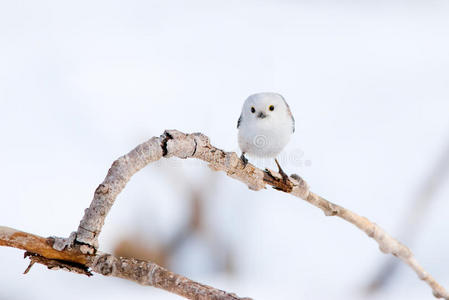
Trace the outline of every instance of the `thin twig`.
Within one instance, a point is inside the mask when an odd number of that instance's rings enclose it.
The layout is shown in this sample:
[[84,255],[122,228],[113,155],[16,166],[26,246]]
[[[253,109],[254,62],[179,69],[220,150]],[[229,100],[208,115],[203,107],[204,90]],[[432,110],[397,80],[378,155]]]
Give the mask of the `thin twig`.
[[[411,202],[405,209],[405,213],[398,236],[410,246],[418,236],[427,213],[436,197],[437,192],[447,180],[447,175],[449,172],[449,142],[442,152],[441,156],[434,165],[430,174],[426,179],[422,181],[422,186],[414,196]],[[398,261],[391,258],[384,262],[368,285],[367,288],[367,292],[370,293],[376,292],[383,288],[390,280],[393,277],[398,266]]]

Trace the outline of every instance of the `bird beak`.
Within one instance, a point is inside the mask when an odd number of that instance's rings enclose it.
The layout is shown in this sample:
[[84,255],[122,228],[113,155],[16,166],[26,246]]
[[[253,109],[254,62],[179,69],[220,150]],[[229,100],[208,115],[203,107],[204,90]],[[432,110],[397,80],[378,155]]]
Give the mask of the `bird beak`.
[[266,117],[266,116],[263,112],[259,112],[259,115],[258,113],[257,117],[262,119]]

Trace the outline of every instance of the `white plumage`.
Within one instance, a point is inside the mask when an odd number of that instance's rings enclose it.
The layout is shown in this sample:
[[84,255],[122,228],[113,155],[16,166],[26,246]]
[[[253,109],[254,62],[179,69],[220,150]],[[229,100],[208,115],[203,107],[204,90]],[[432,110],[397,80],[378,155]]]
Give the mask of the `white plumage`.
[[289,141],[291,136],[295,129],[295,122],[289,107],[287,103],[282,96],[276,93],[259,93],[249,96],[244,103],[241,115],[238,121],[237,128],[239,129],[238,136],[239,145],[242,152],[242,158],[246,164],[245,153],[258,157],[275,158],[279,154]]

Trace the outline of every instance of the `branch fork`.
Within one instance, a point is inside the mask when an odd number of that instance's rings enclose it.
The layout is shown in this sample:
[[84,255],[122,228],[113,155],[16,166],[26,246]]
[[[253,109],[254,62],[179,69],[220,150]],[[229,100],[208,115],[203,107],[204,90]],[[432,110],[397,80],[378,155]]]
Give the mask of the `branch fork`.
[[208,137],[200,133],[186,134],[176,130],[167,130],[159,137],[154,137],[136,147],[127,154],[120,157],[113,163],[104,180],[96,189],[90,207],[86,209],[77,231],[70,234],[69,238],[44,238],[5,227],[0,227],[0,245],[14,247],[27,250],[31,259],[31,265],[36,262],[53,267],[59,267],[86,274],[90,271],[108,276],[114,276],[163,289],[190,299],[213,299],[230,300],[247,299],[193,281],[180,275],[173,273],[154,263],[130,258],[117,257],[98,251],[98,238],[106,217],[117,197],[134,174],[149,164],[163,158],[176,157],[184,159],[193,158],[207,162],[212,170],[223,171],[230,177],[242,182],[254,191],[263,190],[268,184],[275,189],[300,198],[321,209],[326,216],[336,216],[354,225],[376,241],[381,251],[395,256],[411,267],[418,277],[430,286],[435,297],[449,300],[449,294],[417,261],[408,248],[393,238],[380,227],[366,218],[329,201],[310,191],[308,184],[295,173],[289,177],[268,169],[262,170],[249,163],[245,164],[234,152],[226,152],[211,145]]

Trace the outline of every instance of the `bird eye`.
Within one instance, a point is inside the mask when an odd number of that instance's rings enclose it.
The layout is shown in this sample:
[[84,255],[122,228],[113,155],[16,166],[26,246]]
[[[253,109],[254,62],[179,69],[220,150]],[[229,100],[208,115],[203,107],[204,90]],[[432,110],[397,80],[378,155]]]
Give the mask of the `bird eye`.
[[251,112],[254,113],[255,113],[255,108],[253,107],[251,107]]
[[270,105],[269,108],[270,111],[273,111],[274,110],[274,106],[272,105]]

